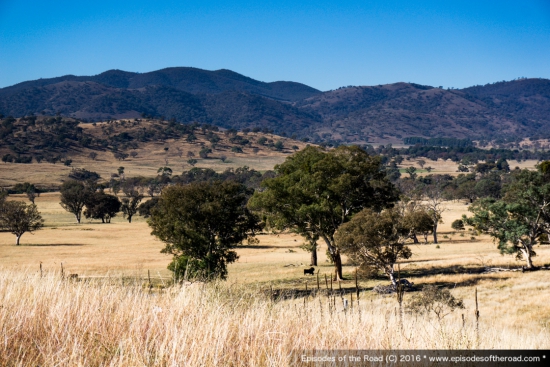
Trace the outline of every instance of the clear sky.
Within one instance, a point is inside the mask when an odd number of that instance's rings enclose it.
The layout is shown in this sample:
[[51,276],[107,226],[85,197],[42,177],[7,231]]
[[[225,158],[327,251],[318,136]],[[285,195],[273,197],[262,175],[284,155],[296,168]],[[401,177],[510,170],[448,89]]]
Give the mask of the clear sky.
[[443,0],[316,1],[172,0],[152,1],[94,0],[48,1],[0,0],[0,88],[28,80],[66,75],[94,75],[110,69],[144,72],[175,66],[189,66],[211,70],[226,68],[262,81],[290,80],[304,83],[323,91],[349,85],[375,85],[402,81],[437,86],[458,88],[521,77],[550,77],[550,0],[497,1]]

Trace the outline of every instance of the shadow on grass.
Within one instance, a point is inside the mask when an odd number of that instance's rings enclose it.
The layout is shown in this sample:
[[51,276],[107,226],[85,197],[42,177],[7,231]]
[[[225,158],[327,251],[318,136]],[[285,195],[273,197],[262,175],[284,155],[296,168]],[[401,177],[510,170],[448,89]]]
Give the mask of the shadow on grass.
[[[328,288],[322,283],[318,289],[316,284],[308,283],[308,287],[306,290],[305,285],[297,287],[273,288],[264,288],[264,293],[267,297],[271,296],[273,301],[280,301],[294,299],[302,299],[308,297],[322,296],[329,297],[344,297],[352,295],[355,299],[357,290],[354,284],[340,285],[334,283],[332,289]],[[453,289],[463,287],[470,287],[478,285],[482,281],[491,282],[506,280],[510,277],[475,276],[460,282],[446,282],[442,281],[428,284],[414,283],[414,288],[405,290],[406,294],[421,291],[424,286],[429,285],[434,285],[443,288]],[[372,293],[374,286],[367,287],[363,286],[359,286],[359,295],[372,294],[387,297],[395,297],[395,293],[382,294]],[[387,283],[381,285],[391,285],[388,280]],[[408,279],[418,281],[421,279]]]
[[486,270],[486,266],[468,266],[468,267],[460,265],[451,265],[449,266],[437,267],[425,269],[419,269],[401,268],[401,277],[421,277],[434,275],[467,274],[481,274]]
[[66,246],[70,247],[85,246],[84,244],[22,244],[19,246],[30,247],[55,247]]
[[286,250],[291,249],[294,251],[289,253],[295,253],[300,251],[296,250],[295,251],[296,247],[294,246],[281,246],[263,245],[242,245],[244,246],[240,246],[236,249],[288,249]]
[[[309,288],[307,290],[304,288],[264,289],[264,294],[269,297],[271,295],[273,301],[280,301],[294,299],[302,299],[308,297],[324,296],[325,297],[341,297],[348,296],[352,293],[355,298],[356,292],[355,287],[348,287],[336,288],[332,290],[324,288],[317,289],[315,286],[313,289]],[[368,291],[372,291],[372,287],[359,287],[360,294]]]
[[[511,277],[498,277],[480,276],[477,277],[473,277],[460,282],[452,283],[454,282],[440,282],[430,283],[430,285],[435,285],[439,287],[446,288],[470,287],[473,286],[478,285],[480,281],[484,281],[493,282],[497,281],[506,280]],[[420,290],[423,285],[419,285]]]

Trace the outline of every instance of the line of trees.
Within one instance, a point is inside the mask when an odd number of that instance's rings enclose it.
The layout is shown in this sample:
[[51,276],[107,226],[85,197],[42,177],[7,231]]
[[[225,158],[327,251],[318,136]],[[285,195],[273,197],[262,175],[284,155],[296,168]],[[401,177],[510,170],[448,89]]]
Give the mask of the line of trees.
[[67,211],[75,216],[77,223],[81,223],[82,213],[86,218],[101,219],[103,223],[109,223],[121,210],[124,217],[131,223],[133,217],[138,211],[139,206],[144,197],[140,192],[136,190],[130,185],[124,185],[123,190],[125,197],[121,200],[115,195],[105,193],[103,187],[98,185],[92,179],[84,182],[75,180],[68,180],[62,184],[60,191],[60,205]]
[[[463,230],[465,223],[496,238],[503,253],[513,253],[526,260],[527,268],[532,269],[533,246],[550,233],[550,162],[541,163],[538,171],[517,170],[510,173],[501,164],[501,169],[481,170],[473,176],[462,175],[456,178],[444,174],[397,180],[400,191],[390,180],[379,156],[373,156],[356,146],[348,147],[342,146],[329,151],[311,146],[296,153],[275,168],[275,176],[262,181],[261,187],[253,193],[245,206],[253,213],[247,213],[247,226],[238,227],[232,220],[239,217],[221,210],[220,202],[229,203],[235,194],[227,192],[223,195],[218,180],[166,189],[151,210],[150,224],[154,229],[153,233],[168,244],[164,251],[175,256],[169,268],[196,275],[199,268],[203,277],[225,277],[225,266],[236,259],[225,251],[252,237],[260,225],[274,231],[291,231],[304,237],[304,247],[313,252],[317,250],[317,240],[321,240],[327,245],[329,258],[334,263],[334,279],[343,279],[341,255],[346,255],[356,265],[375,268],[384,272],[395,286],[394,266],[397,261],[411,257],[411,251],[407,244],[408,240],[418,243],[418,235],[433,235],[434,244],[438,242],[437,230],[449,196],[474,179],[483,198],[473,202],[470,209],[474,215],[455,222],[452,227]],[[200,243],[215,252],[220,240],[230,238],[216,260],[216,265],[191,247]],[[238,210],[245,210],[244,196],[239,197]],[[216,229],[221,223],[228,224],[223,233]],[[502,181],[495,187],[490,183],[498,177]],[[215,219],[215,226],[207,217],[201,217],[206,213]],[[192,189],[193,195],[184,193]]]

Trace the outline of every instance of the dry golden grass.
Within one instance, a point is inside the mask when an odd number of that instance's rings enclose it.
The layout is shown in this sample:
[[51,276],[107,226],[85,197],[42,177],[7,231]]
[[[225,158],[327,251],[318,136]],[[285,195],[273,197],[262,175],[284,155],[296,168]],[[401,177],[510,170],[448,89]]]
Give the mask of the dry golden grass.
[[[83,218],[82,224],[77,225],[74,216],[60,207],[58,193],[46,193],[36,199],[36,203],[45,221],[45,228],[32,234],[24,234],[19,247],[14,246],[14,236],[9,233],[0,233],[0,255],[3,265],[8,267],[37,269],[41,261],[45,269],[59,269],[62,262],[69,272],[91,275],[122,274],[132,275],[139,271],[143,274],[150,270],[156,274],[159,270],[163,275],[168,276],[166,267],[169,256],[160,254],[163,244],[150,235],[150,230],[143,218],[135,216],[131,224],[121,217],[115,217],[110,224],[102,224],[98,221],[89,221]],[[8,200],[24,200],[22,195],[12,195]]]
[[[340,296],[332,298],[322,294],[312,297],[272,301],[264,288],[249,286],[245,287],[230,283],[204,285],[200,284],[171,287],[163,291],[150,293],[143,284],[123,285],[115,278],[95,282],[61,280],[59,274],[49,273],[42,278],[36,273],[0,270],[0,322],[2,326],[0,349],[0,365],[35,366],[102,366],[109,365],[132,366],[279,366],[289,365],[293,350],[332,349],[506,349],[536,348],[547,349],[550,345],[550,335],[546,326],[531,328],[524,325],[503,325],[503,319],[525,311],[522,306],[507,310],[502,304],[486,305],[485,292],[481,291],[481,320],[478,334],[476,332],[471,300],[467,300],[464,325],[459,311],[439,321],[433,316],[404,315],[401,330],[395,297],[360,298],[360,303],[353,302],[353,307],[344,313]],[[529,290],[519,288],[512,290],[524,297]],[[503,291],[500,299],[492,302],[507,301]],[[348,293],[344,298],[351,300]]]

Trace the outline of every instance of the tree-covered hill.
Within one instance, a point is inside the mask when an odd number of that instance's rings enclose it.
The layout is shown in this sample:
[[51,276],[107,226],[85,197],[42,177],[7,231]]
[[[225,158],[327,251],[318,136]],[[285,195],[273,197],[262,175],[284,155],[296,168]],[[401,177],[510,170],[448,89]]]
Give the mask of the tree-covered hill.
[[149,117],[171,119],[184,123],[207,123],[226,128],[266,128],[279,134],[294,135],[314,142],[357,143],[400,142],[407,137],[472,139],[488,141],[498,139],[550,138],[550,81],[545,79],[523,79],[461,89],[445,89],[411,83],[398,83],[374,86],[351,86],[323,92],[299,83],[289,82],[264,83],[228,70],[209,71],[193,68],[168,68],[148,73],[134,73],[117,70],[111,70],[95,76],[69,76],[31,81],[0,89],[0,113],[17,117],[33,115],[58,115],[92,121],[111,119]]
[[305,111],[318,113],[324,120],[324,136],[347,142],[377,142],[393,138],[397,141],[410,136],[469,138],[475,140],[483,138],[491,140],[502,137],[533,137],[546,138],[550,136],[550,81],[542,79],[531,79],[492,84],[460,90],[454,89],[448,90],[408,83],[400,83],[368,87],[349,87],[323,93],[295,103]]
[[68,81],[79,82],[94,82],[108,87],[124,89],[138,89],[150,86],[167,86],[185,92],[195,94],[216,94],[228,91],[240,91],[284,101],[294,101],[310,97],[321,92],[306,85],[294,82],[279,81],[270,83],[261,82],[229,70],[224,69],[213,71],[187,67],[174,67],[146,73],[135,73],[118,70],[110,70],[94,76],[80,76],[68,75],[54,78],[23,82],[10,87],[0,89],[0,96],[6,96],[30,88],[39,88]]

